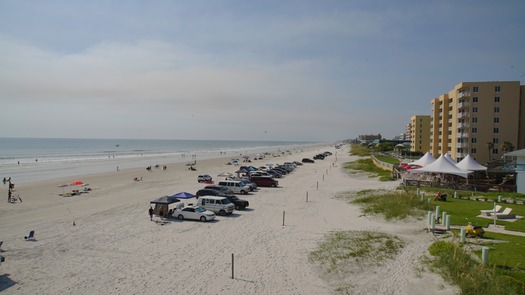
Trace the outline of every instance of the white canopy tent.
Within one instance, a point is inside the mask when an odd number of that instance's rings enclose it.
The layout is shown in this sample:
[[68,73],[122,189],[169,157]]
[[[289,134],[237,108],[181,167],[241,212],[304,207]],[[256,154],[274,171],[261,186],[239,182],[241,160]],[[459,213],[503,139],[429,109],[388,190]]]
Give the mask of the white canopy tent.
[[481,165],[473,158],[469,154],[455,166],[463,170],[472,171],[482,171],[487,170],[487,167]]
[[408,164],[409,165],[416,165],[424,167],[436,161],[436,160],[427,150],[427,153],[419,159],[415,161]]
[[445,157],[451,164],[456,165],[457,165],[457,162],[452,158],[448,152],[444,154]]
[[444,155],[441,155],[439,158],[430,164],[425,166],[421,168],[415,169],[410,170],[410,173],[414,173],[425,172],[434,173],[451,174],[460,176],[466,179],[471,171],[463,170],[457,167],[446,159]]

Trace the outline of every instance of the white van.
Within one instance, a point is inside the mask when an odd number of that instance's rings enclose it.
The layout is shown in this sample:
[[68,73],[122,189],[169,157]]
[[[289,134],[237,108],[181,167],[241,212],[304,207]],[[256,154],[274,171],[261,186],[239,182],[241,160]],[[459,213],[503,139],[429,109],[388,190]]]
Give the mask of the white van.
[[217,214],[222,215],[230,214],[234,211],[235,205],[229,201],[226,197],[214,196],[200,196],[196,204],[205,208],[205,209],[213,212]]
[[223,181],[219,181],[218,184],[219,185],[228,187],[232,191],[237,194],[246,194],[250,191],[250,187],[243,182],[241,181],[229,180],[225,180]]

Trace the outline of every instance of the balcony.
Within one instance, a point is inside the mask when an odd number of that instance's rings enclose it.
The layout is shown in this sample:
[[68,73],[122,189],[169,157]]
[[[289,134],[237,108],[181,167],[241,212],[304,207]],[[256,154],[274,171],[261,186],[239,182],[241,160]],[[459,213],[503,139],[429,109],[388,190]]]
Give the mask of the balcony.
[[460,108],[468,108],[470,104],[468,103],[470,102],[462,102],[458,103],[457,107]]
[[458,100],[460,98],[466,97],[470,97],[470,92],[468,91],[459,91],[457,96]]
[[467,118],[469,117],[469,113],[467,112],[460,112],[462,113],[458,113],[458,118]]
[[458,133],[457,136],[458,139],[464,138],[468,138],[469,136],[469,134],[467,133]]
[[459,128],[468,128],[470,127],[470,123],[458,123],[457,126]]
[[456,146],[458,148],[468,148],[468,143],[457,143]]

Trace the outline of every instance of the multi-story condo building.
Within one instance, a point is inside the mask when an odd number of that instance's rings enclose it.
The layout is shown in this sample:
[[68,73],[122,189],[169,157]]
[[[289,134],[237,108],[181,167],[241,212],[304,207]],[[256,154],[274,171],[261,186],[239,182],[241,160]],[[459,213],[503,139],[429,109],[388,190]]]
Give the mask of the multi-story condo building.
[[411,131],[412,133],[412,125],[413,124],[409,123],[407,125],[406,123],[406,128],[404,133],[402,135],[402,140],[408,141],[411,140],[412,136]]
[[430,148],[430,134],[431,116],[425,115],[416,115],[411,117],[411,123],[406,126],[410,125],[411,130],[410,131],[410,136],[408,139],[411,143],[411,152],[419,152],[426,153]]
[[381,134],[376,134],[378,135],[372,134],[368,134],[370,135],[359,135],[359,140],[363,142],[370,142],[376,140],[381,140],[382,138]]
[[525,147],[525,86],[520,85],[520,81],[497,81],[495,82],[462,82],[457,85],[449,92],[431,100],[432,106],[432,111],[430,129],[430,148],[434,158],[448,152],[454,160],[459,161],[469,154],[482,164],[502,157],[504,153],[501,148],[504,142],[511,143],[514,149],[520,149]]

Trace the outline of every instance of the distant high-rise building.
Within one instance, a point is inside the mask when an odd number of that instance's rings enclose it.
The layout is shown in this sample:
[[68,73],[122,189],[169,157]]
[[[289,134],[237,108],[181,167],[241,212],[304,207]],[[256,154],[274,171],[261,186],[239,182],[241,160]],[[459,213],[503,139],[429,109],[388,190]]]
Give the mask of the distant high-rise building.
[[381,134],[371,134],[369,135],[359,135],[359,139],[360,141],[369,142],[376,140],[381,140],[382,138]]
[[520,81],[496,81],[494,82],[462,82],[457,85],[449,92],[431,100],[432,106],[432,111],[430,129],[430,143],[431,153],[435,157],[448,152],[454,160],[459,161],[469,154],[482,164],[502,157],[505,151],[501,148],[503,143],[508,142],[516,149],[525,148],[525,86],[520,85]]
[[412,134],[412,123],[408,123],[407,125],[406,123],[406,128],[404,134],[403,132],[403,137],[402,139],[406,141],[411,140]]
[[410,128],[410,138],[406,138],[411,141],[411,152],[420,152],[425,153],[430,150],[430,134],[431,116],[427,115],[416,115],[411,117],[411,123],[409,124]]

